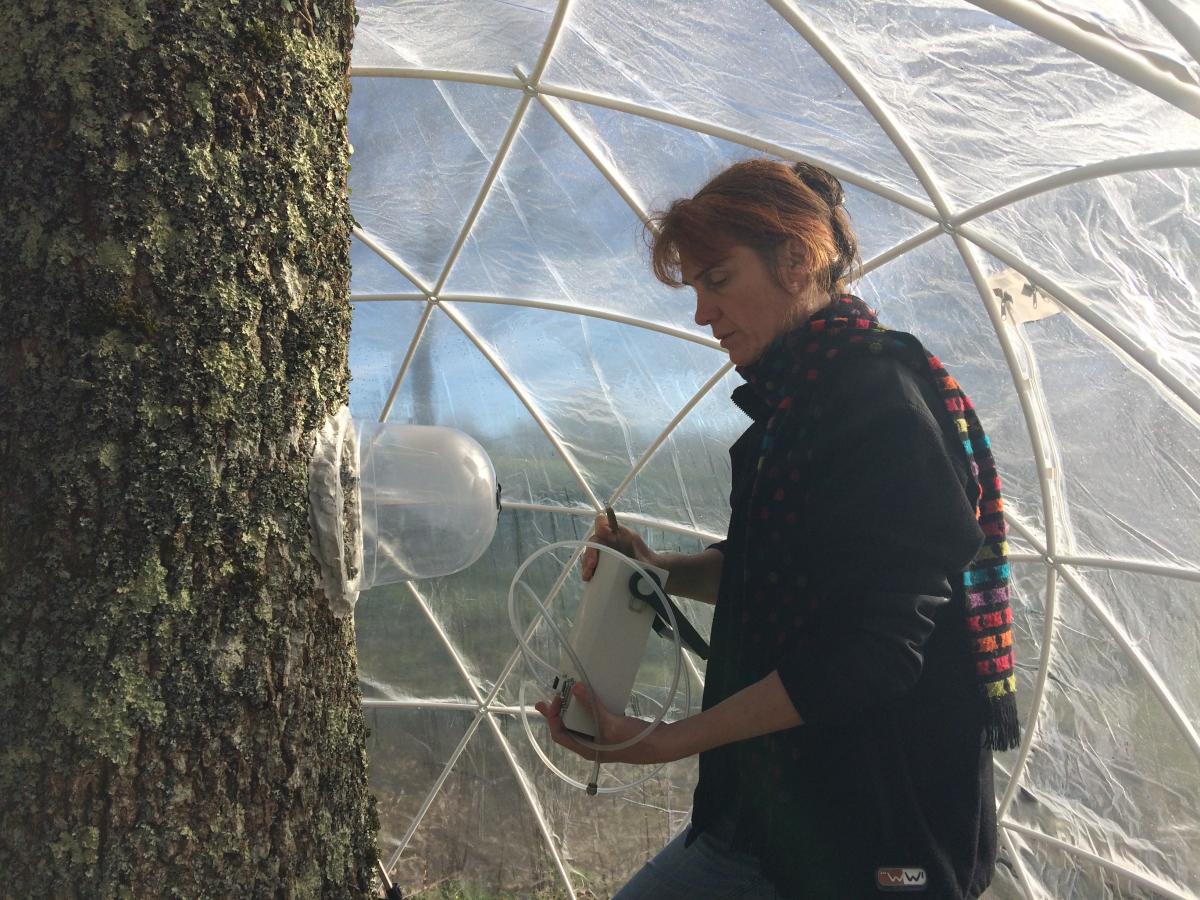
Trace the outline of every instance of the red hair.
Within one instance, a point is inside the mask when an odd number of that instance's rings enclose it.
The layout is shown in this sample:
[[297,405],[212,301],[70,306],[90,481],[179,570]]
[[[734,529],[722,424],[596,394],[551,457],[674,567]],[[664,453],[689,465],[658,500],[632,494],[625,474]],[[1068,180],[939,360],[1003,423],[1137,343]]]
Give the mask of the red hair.
[[[692,197],[677,200],[650,220],[658,232],[648,231],[652,271],[661,282],[674,287],[682,286],[681,257],[707,267],[725,257],[734,245],[747,245],[758,252],[781,286],[781,269],[795,261],[831,293],[842,290],[857,260],[857,242],[842,204],[844,193],[838,179],[823,169],[803,162],[792,166],[770,159],[754,159],[736,163],[716,175]],[[792,240],[800,258],[780,259],[782,249]]]

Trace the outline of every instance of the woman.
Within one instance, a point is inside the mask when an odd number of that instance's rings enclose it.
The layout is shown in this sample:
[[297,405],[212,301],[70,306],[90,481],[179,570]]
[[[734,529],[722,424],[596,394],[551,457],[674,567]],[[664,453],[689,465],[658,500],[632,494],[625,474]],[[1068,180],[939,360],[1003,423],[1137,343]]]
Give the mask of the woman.
[[[630,881],[617,899],[738,897],[861,898],[899,889],[939,898],[977,897],[990,882],[997,848],[991,752],[1017,743],[1005,534],[998,478],[978,419],[952,377],[911,336],[885,330],[861,301],[842,292],[858,253],[837,179],[816,166],[756,160],[735,164],[661,216],[651,244],[654,273],[664,282],[696,291],[696,323],[710,327],[746,381],[731,398],[753,421],[731,449],[733,472],[728,538],[696,555],[656,553],[632,532],[596,518],[595,539],[669,571],[668,592],[716,603],[702,713],[658,728],[641,743],[606,759],[654,764],[701,754],[691,826]],[[621,742],[645,727],[641,721],[596,708],[602,744]],[[594,759],[562,726],[559,701],[539,706],[557,743]],[[584,560],[585,580],[595,568],[595,552]],[[579,685],[575,697],[593,707]]]

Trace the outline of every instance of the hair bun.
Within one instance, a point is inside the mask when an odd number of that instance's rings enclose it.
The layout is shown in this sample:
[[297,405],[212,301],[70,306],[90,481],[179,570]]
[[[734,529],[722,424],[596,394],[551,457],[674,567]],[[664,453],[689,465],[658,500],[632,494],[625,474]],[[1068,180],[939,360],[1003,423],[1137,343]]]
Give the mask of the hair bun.
[[844,190],[839,180],[829,172],[823,168],[807,162],[799,161],[792,165],[792,170],[801,181],[825,201],[832,210],[842,205],[845,199]]

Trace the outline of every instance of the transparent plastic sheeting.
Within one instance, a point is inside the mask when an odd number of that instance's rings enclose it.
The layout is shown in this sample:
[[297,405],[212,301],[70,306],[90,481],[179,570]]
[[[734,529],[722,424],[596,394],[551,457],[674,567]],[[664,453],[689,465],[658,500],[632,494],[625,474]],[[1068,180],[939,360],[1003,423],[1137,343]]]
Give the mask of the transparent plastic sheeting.
[[[690,293],[667,290],[649,275],[642,226],[648,213],[693,190],[726,164],[758,154],[823,163],[843,178],[868,274],[855,288],[891,326],[917,332],[973,395],[1003,466],[1017,582],[1018,680],[1027,740],[1000,760],[1001,861],[989,898],[1200,897],[1200,244],[1200,31],[1197,4],[1183,0],[992,0],[908,3],[769,0],[523,0],[359,0],[351,102],[353,244],[352,413],[358,417],[461,428],[491,456],[506,502],[491,549],[458,575],[366,592],[355,611],[383,860],[407,895],[606,897],[688,820],[695,761],[676,763],[633,793],[592,799],[563,785],[538,763],[516,715],[522,672],[504,603],[520,562],[550,541],[582,539],[605,502],[658,547],[693,552],[723,535],[728,520],[729,446],[747,422],[727,398],[740,379],[693,313]],[[652,716],[662,668],[651,655],[638,679],[638,711]],[[565,626],[579,595],[575,579],[558,602]],[[687,612],[706,631],[712,610],[687,603]],[[530,587],[545,592],[556,573],[536,570]],[[572,766],[533,723],[556,765]]]

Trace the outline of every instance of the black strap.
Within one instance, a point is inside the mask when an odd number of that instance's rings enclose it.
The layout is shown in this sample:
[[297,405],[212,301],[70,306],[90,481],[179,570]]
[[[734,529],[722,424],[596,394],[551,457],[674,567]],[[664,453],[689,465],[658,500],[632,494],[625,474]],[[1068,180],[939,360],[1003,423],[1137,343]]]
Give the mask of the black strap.
[[[645,591],[641,590],[642,574],[635,572],[629,578],[629,591],[634,597],[650,605],[656,614],[653,626],[656,633],[665,638],[670,639],[670,620],[662,602],[662,597],[666,597],[678,628],[681,643],[701,659],[708,660],[709,645],[697,631],[670,596],[663,591],[661,597],[658,591],[651,588]],[[657,587],[662,588],[661,582],[653,572],[647,572]]]

